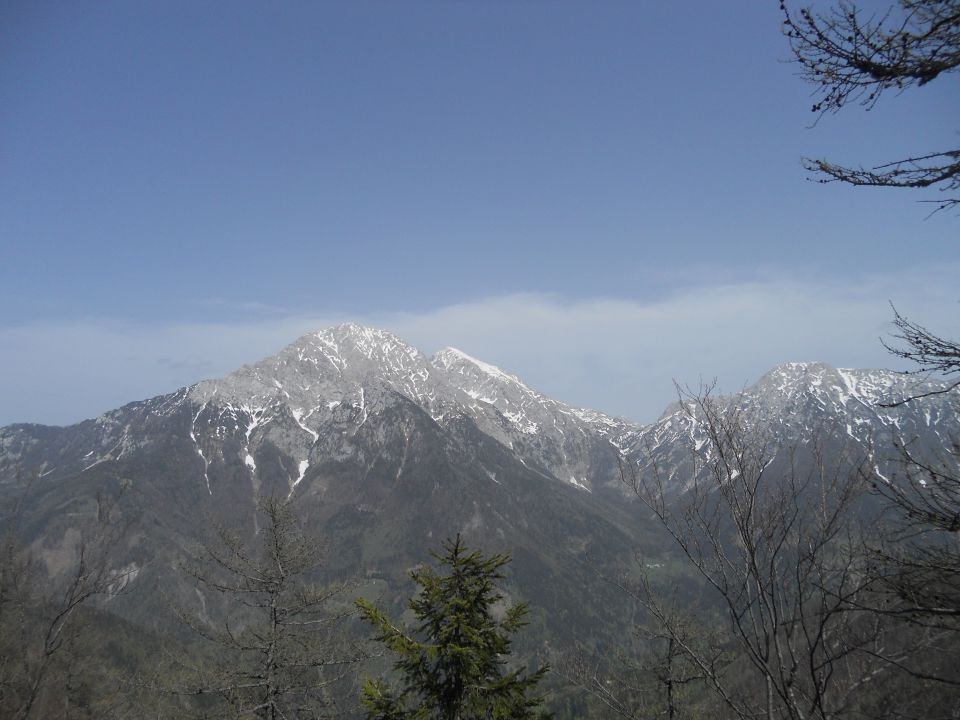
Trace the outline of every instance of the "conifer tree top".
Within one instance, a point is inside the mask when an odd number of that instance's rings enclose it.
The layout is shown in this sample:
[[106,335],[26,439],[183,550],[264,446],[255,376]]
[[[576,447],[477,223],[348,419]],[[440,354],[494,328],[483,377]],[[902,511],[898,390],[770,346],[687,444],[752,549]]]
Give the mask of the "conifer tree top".
[[439,720],[470,720],[474,718],[531,718],[546,717],[541,708],[543,698],[532,694],[547,670],[545,666],[532,673],[508,667],[512,636],[525,624],[527,607],[524,603],[513,604],[499,620],[494,617],[493,608],[504,597],[494,584],[503,577],[501,569],[510,562],[509,556],[500,554],[485,556],[481,552],[468,550],[459,535],[443,544],[443,553],[433,553],[440,568],[425,567],[414,570],[410,575],[422,589],[408,604],[419,621],[412,634],[407,634],[371,603],[361,599],[357,601],[362,617],[373,625],[377,632],[376,638],[399,656],[394,665],[401,677],[400,688],[392,689],[382,680],[368,680],[361,696],[370,720],[392,720],[396,718],[427,718]]

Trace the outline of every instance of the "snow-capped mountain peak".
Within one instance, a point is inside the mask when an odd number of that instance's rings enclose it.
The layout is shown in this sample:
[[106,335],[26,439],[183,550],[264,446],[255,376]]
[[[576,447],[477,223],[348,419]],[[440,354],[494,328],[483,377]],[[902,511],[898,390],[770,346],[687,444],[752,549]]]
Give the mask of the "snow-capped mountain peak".
[[278,400],[293,407],[309,407],[343,400],[359,394],[360,390],[390,389],[419,401],[434,395],[433,388],[439,381],[438,374],[424,354],[388,331],[352,324],[344,324],[304,335],[276,354],[249,366],[245,366],[221,379],[202,382],[192,389],[191,394],[205,400],[215,395],[234,404],[254,406]]
[[346,323],[305,335],[294,342],[293,346],[308,348],[312,347],[325,353],[331,352],[342,362],[360,358],[394,367],[398,365],[422,364],[426,362],[426,357],[417,349],[409,345],[391,332],[380,329],[350,323]]
[[468,417],[479,429],[528,461],[549,469],[558,477],[574,477],[578,487],[590,489],[588,466],[580,457],[613,457],[612,443],[620,446],[620,438],[637,429],[633,424],[593,411],[573,408],[533,390],[518,377],[454,348],[445,348],[431,358],[388,331],[346,323],[304,335],[273,356],[218,379],[202,382],[188,390],[190,399],[199,408],[193,426],[208,420],[225,429],[246,428],[243,450],[256,444],[255,439],[275,418],[286,418],[300,428],[301,441],[312,448],[330,425],[353,424],[359,428],[388,403],[392,394],[405,397],[442,425]]
[[792,401],[801,396],[808,396],[831,400],[845,406],[852,402],[874,408],[901,400],[938,384],[912,376],[885,370],[836,368],[821,362],[787,363],[776,366],[762,377],[751,390],[772,397],[778,397],[785,401]]
[[[873,457],[874,447],[889,446],[892,438],[901,443],[912,443],[918,438],[946,446],[957,425],[956,407],[960,394],[946,391],[948,383],[885,370],[835,368],[822,362],[784,363],[773,368],[756,383],[733,396],[713,395],[711,401],[721,414],[734,409],[745,429],[758,441],[784,447],[811,439],[828,437],[851,452]],[[666,462],[661,452],[669,451],[674,459],[689,451],[709,453],[711,449],[703,414],[697,402],[685,399],[670,406],[657,422],[644,428],[632,438],[629,454],[642,463]],[[896,462],[897,456],[893,452],[886,462]],[[907,398],[916,398],[904,405],[897,404]]]

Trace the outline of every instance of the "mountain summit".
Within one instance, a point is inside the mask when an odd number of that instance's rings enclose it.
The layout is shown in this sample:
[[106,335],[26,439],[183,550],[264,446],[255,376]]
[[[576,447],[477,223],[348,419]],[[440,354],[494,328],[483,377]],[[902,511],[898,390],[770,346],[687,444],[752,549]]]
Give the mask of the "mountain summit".
[[[220,435],[243,428],[245,441],[244,458],[249,467],[256,465],[250,446],[274,419],[290,416],[305,435],[298,443],[297,467],[309,467],[309,446],[347,413],[355,413],[361,425],[372,410],[390,402],[391,396],[403,396],[441,425],[466,417],[486,433],[528,461],[582,489],[590,489],[601,464],[605,479],[609,480],[617,441],[640,429],[638,425],[599,412],[571,407],[536,392],[515,376],[454,348],[445,348],[431,358],[387,331],[353,324],[346,324],[302,336],[276,355],[240,369],[219,380],[204,381],[188,389],[181,400],[198,406],[191,437],[196,441],[196,423],[218,423]],[[294,485],[303,478],[298,471]]]

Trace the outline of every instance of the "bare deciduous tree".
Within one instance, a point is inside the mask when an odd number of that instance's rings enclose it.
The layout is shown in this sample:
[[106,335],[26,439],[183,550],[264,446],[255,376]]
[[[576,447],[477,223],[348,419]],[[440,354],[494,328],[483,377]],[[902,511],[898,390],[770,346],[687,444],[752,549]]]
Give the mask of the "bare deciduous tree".
[[344,679],[350,667],[364,657],[362,649],[345,641],[342,623],[354,613],[352,606],[341,596],[345,587],[310,584],[309,577],[320,565],[321,557],[317,541],[305,537],[289,503],[269,496],[260,501],[258,511],[262,518],[258,547],[252,550],[231,530],[219,524],[216,528],[216,541],[205,546],[200,559],[186,570],[206,589],[223,595],[229,605],[226,617],[218,623],[181,610],[178,615],[197,633],[215,646],[214,659],[209,665],[181,660],[182,681],[166,690],[180,696],[201,698],[202,717],[261,718],[272,720],[327,717],[336,714],[331,687]]
[[[960,449],[955,445],[942,448],[940,457],[931,459],[929,451],[916,451],[906,442],[899,446],[903,470],[890,478],[879,476],[872,481],[873,489],[886,503],[884,531],[872,546],[871,561],[867,570],[872,593],[863,598],[867,608],[873,613],[897,621],[891,633],[902,640],[876,653],[900,670],[916,678],[933,683],[933,690],[943,693],[956,693],[960,686],[960,473]],[[901,645],[927,647],[927,653],[904,653]]]
[[[785,33],[801,72],[801,77],[814,86],[818,97],[812,108],[815,113],[836,112],[853,101],[871,109],[885,92],[922,86],[960,67],[960,3],[956,0],[898,0],[897,4],[878,16],[851,2],[840,0],[823,14],[806,7],[795,13],[781,0]],[[825,160],[804,160],[807,169],[819,176],[822,182],[840,181],[851,185],[908,188],[935,188],[947,194],[944,199],[932,200],[938,210],[960,205],[960,149],[951,148],[943,151],[926,152],[869,168],[841,165]]]
[[117,595],[126,588],[128,571],[116,566],[115,554],[132,521],[123,517],[118,510],[119,495],[97,494],[95,504],[83,508],[85,516],[76,527],[75,541],[65,543],[63,550],[67,558],[59,563],[66,569],[51,573],[34,551],[23,541],[21,527],[24,516],[24,502],[30,486],[29,482],[5,518],[0,558],[0,716],[17,720],[68,715],[71,711],[65,686],[70,672],[68,659],[80,630],[79,612],[97,597]]
[[960,374],[960,343],[937,336],[926,328],[902,316],[894,307],[894,323],[896,330],[892,337],[903,344],[893,345],[883,341],[884,346],[893,356],[910,361],[916,368],[905,372],[910,374],[936,377],[941,376],[951,381],[942,388],[927,390],[890,402],[880,404],[884,407],[896,407],[920,398],[949,393],[960,386],[960,380],[952,380],[956,375]]
[[681,491],[654,467],[649,472],[625,471],[625,478],[671,536],[683,556],[711,588],[729,623],[730,639],[742,658],[739,680],[719,672],[715,656],[686,642],[682,631],[665,612],[654,612],[666,635],[674,640],[732,714],[740,718],[835,718],[855,708],[865,687],[882,679],[890,665],[867,651],[878,642],[879,630],[872,614],[857,607],[860,594],[867,591],[863,578],[864,556],[856,522],[864,482],[857,466],[839,450],[831,459],[811,445],[788,449],[777,446],[761,418],[752,417],[739,401],[715,399],[708,388],[681,394],[681,403],[707,441],[695,455],[693,471]]
[[696,716],[692,705],[703,705],[703,690],[708,686],[723,685],[722,679],[729,666],[729,654],[722,649],[723,641],[710,627],[711,623],[704,615],[697,618],[689,598],[680,603],[675,595],[653,587],[649,575],[644,571],[637,582],[624,578],[612,582],[635,601],[646,613],[646,620],[636,630],[637,650],[632,653],[624,650],[601,662],[590,653],[581,649],[565,658],[559,669],[564,676],[584,689],[610,712],[626,720],[641,720],[656,716],[676,720]]
[[[886,657],[900,669],[916,678],[933,684],[935,691],[953,693],[960,687],[960,518],[960,440],[947,437],[939,448],[917,447],[913,438],[899,437],[898,444],[901,471],[888,478],[879,475],[871,485],[886,504],[889,531],[875,546],[871,572],[877,597],[871,598],[873,611],[910,626],[899,631],[914,643],[918,636],[937,651],[921,656],[887,652]],[[905,318],[894,307],[897,345],[884,344],[893,355],[911,361],[916,367],[909,374],[946,377],[948,381],[940,387],[925,389],[881,405],[888,407],[903,406],[934,395],[956,394],[960,381],[954,379],[960,371],[960,344],[936,335],[924,327]],[[960,412],[960,399],[953,399],[954,412]]]

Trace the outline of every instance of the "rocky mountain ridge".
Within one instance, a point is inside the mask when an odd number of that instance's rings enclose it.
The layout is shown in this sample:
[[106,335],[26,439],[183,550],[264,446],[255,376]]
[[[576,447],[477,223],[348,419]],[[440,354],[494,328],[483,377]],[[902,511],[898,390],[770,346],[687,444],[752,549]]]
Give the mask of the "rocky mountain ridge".
[[[336,457],[337,437],[356,434],[371,417],[402,398],[421,409],[442,428],[466,419],[522,461],[583,491],[618,485],[618,456],[642,463],[644,457],[661,457],[666,446],[672,456],[705,446],[703,429],[689,403],[673,403],[655,423],[643,425],[592,410],[572,407],[535,391],[517,377],[454,348],[444,348],[431,358],[385,330],[347,324],[305,335],[276,354],[219,379],[203,381],[170,394],[132,404],[67,429],[13,426],[0,430],[0,473],[19,463],[48,474],[60,469],[79,474],[125,457],[142,441],[134,427],[163,424],[164,419],[189,415],[189,427],[176,430],[192,446],[208,495],[214,492],[210,482],[210,462],[222,464],[227,446],[257,484],[257,454],[262,445],[273,446],[286,454],[287,493],[294,493],[327,450]],[[945,384],[889,371],[836,369],[822,363],[786,363],[771,370],[754,385],[734,396],[753,421],[773,428],[778,442],[787,444],[825,429],[866,450],[897,437],[904,442],[944,443],[958,431],[957,392],[930,395],[899,407],[884,407],[902,399],[942,388]],[[76,458],[64,447],[59,469],[48,455],[38,464],[30,462],[30,448],[38,449],[46,439],[76,435],[74,428],[84,428],[83,453]]]
[[[851,457],[867,458],[872,470],[884,476],[902,462],[898,446],[908,445],[927,453],[950,447],[953,439],[960,435],[960,395],[956,391],[944,392],[949,383],[883,370],[841,369],[817,362],[783,364],[771,369],[758,382],[734,396],[717,396],[708,388],[703,390],[727,413],[734,407],[746,429],[755,428],[755,439],[774,448],[788,449],[802,443],[814,442],[846,451]],[[694,454],[707,461],[712,450],[702,412],[695,399],[700,390],[673,404],[657,421],[632,435],[624,453],[642,467],[658,466],[677,468],[687,463]]]
[[243,458],[249,467],[256,467],[249,445],[278,414],[292,416],[303,437],[292,441],[298,456],[296,486],[310,467],[309,449],[322,433],[349,415],[359,428],[391,392],[406,397],[442,425],[465,417],[524,459],[579,487],[589,489],[598,471],[609,477],[613,456],[609,443],[615,444],[638,429],[638,425],[591,410],[574,408],[536,392],[517,377],[453,348],[445,348],[431,358],[386,331],[349,324],[305,335],[275,355],[220,379],[202,382],[190,388],[179,401],[198,406],[191,433],[196,441],[196,423],[215,424],[220,434],[242,430],[246,441]]

